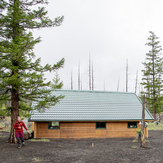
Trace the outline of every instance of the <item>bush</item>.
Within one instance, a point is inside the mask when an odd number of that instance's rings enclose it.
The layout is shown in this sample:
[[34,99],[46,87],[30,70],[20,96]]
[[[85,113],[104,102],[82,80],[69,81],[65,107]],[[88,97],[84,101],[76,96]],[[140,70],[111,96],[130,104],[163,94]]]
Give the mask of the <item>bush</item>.
[[137,133],[138,133],[140,137],[141,135],[141,129],[137,129]]

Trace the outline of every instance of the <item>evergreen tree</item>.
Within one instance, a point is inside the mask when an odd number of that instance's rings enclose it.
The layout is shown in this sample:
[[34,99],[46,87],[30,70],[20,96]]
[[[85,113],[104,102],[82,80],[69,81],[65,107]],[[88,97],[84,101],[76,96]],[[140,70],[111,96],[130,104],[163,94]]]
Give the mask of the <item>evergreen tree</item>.
[[146,60],[143,64],[144,66],[144,70],[142,70],[143,74],[142,83],[141,83],[144,87],[144,92],[141,92],[141,93],[146,95],[146,100],[148,109],[153,113],[155,121],[156,119],[156,113],[159,113],[162,105],[162,97],[161,92],[163,87],[162,82],[162,76],[163,68],[162,70],[163,59],[161,56],[160,52],[162,49],[160,45],[159,46],[160,41],[157,40],[160,39],[156,36],[154,32],[150,31],[150,35],[148,39],[149,42],[146,43],[146,45],[150,47],[150,49],[148,53],[146,53]]
[[60,81],[60,78],[58,73],[57,70],[53,79],[52,78],[51,88],[55,90],[57,89],[61,89],[63,87],[63,83],[64,82]]
[[[50,86],[50,82],[45,81],[44,73],[48,71],[53,71],[63,67],[64,61],[64,57],[60,61],[53,65],[46,64],[45,66],[41,66],[40,58],[36,59],[33,50],[34,46],[41,41],[40,38],[41,37],[34,39],[32,35],[31,30],[36,29],[47,27],[51,27],[60,26],[63,20],[63,16],[55,18],[54,20],[49,19],[46,12],[44,5],[48,4],[47,0],[1,0],[0,3],[0,88],[1,92],[0,99],[2,101],[11,101],[11,107],[8,108],[10,112],[11,116],[11,129],[9,141],[14,144],[16,140],[13,126],[21,110],[30,110],[31,108],[25,105],[25,100],[32,101],[39,99],[38,104],[34,109],[44,109],[51,105],[55,105],[63,96],[56,97],[51,95],[50,93],[52,90]],[[36,10],[36,5],[38,7]]]

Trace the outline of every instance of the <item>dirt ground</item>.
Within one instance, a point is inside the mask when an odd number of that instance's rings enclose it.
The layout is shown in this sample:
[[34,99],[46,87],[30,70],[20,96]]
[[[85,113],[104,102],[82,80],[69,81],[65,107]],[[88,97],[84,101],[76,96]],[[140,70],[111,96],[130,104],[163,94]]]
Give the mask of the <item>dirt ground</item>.
[[[136,143],[132,142],[133,138],[118,138],[96,139],[50,139],[50,142],[34,142],[27,140],[26,142],[26,146],[21,148],[22,149],[17,149],[17,145],[13,144],[5,143],[9,135],[7,132],[0,132],[0,162],[5,163],[29,163],[33,162],[62,163],[163,163],[163,131],[149,131],[149,136],[148,140],[151,142],[146,143],[146,148],[144,149],[140,148],[140,143]],[[91,144],[94,143],[94,146]]]

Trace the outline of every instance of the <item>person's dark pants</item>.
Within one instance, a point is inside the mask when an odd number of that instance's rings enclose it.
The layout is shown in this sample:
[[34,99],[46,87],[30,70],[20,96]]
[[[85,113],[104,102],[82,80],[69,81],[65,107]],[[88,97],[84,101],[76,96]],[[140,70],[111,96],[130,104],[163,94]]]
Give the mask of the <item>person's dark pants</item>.
[[24,133],[16,133],[17,142],[20,147],[21,144],[21,140],[23,144],[24,140]]

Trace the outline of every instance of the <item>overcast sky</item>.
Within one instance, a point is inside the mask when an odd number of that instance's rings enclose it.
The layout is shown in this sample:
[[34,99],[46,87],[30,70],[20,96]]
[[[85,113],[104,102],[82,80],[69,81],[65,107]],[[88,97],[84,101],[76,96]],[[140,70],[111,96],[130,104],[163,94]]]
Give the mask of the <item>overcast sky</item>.
[[[65,63],[64,68],[60,69],[59,72],[60,77],[64,84],[63,89],[71,89],[71,69],[73,72],[73,88],[78,90],[78,66],[80,62],[82,81],[82,86],[83,90],[88,90],[88,76],[89,54],[90,52],[91,60],[91,64],[93,61],[94,69],[94,90],[104,90],[104,80],[105,82],[105,90],[110,91],[117,91],[118,76],[120,79],[119,91],[125,91],[125,82],[126,60],[128,57],[129,81],[129,92],[135,92],[135,85],[136,73],[138,69],[138,75],[139,83],[141,80],[141,69],[143,69],[142,61],[143,63],[145,60],[145,53],[147,53],[149,49],[145,44],[149,35],[149,31],[154,31],[156,35],[160,38],[161,46],[163,42],[163,0],[85,0],[49,0],[49,5],[46,6],[50,18],[54,18],[58,16],[64,15],[65,18],[62,26],[53,28],[42,29],[34,32],[35,37],[41,36],[42,42],[35,46],[34,51],[37,57],[41,57],[42,64],[44,65],[47,63],[54,64],[62,58],[65,57]],[[54,77],[54,73],[47,73],[46,76],[49,81]],[[139,87],[137,91],[139,92]]]

